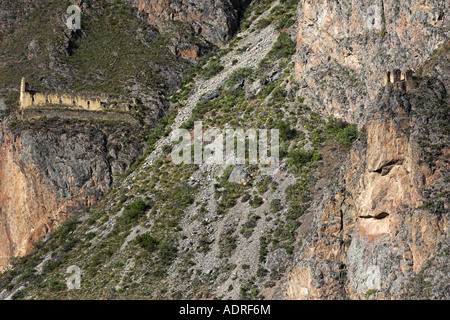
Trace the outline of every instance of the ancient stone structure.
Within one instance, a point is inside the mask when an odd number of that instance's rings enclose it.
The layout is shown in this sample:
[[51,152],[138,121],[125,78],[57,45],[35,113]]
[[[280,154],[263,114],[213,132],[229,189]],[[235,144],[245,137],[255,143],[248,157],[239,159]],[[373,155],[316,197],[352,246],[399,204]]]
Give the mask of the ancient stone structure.
[[90,94],[63,93],[57,92],[40,92],[35,90],[31,90],[25,80],[26,79],[22,77],[20,91],[20,108],[22,112],[25,109],[44,107],[62,107],[70,109],[80,109],[96,111],[110,109],[114,109],[124,111],[129,111],[129,106],[123,103],[119,104],[111,101],[106,95]]
[[389,83],[397,84],[395,85],[399,87],[399,88],[406,89],[413,88],[414,86],[413,72],[411,70],[401,71],[398,69],[394,69],[394,70],[386,72],[384,76],[384,86],[385,86]]

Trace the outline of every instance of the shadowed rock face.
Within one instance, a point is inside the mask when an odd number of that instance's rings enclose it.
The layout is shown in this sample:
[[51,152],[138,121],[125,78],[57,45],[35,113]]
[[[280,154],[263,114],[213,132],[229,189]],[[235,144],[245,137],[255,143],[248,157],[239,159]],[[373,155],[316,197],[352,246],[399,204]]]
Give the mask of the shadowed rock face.
[[[238,28],[240,16],[244,7],[250,1],[244,0],[156,0],[127,0],[139,9],[147,14],[147,21],[151,24],[162,26],[165,21],[174,20],[190,22],[190,24],[196,33],[203,35],[205,39],[217,45],[222,44],[230,38]],[[186,51],[186,55],[193,54]]]
[[138,136],[138,128],[127,128],[126,124],[111,125],[79,123],[74,125],[69,122],[57,121],[49,124],[48,120],[38,120],[29,127],[23,125],[12,132],[7,129],[7,123],[1,128],[8,133],[1,136],[0,159],[0,266],[6,265],[12,256],[22,256],[32,251],[34,243],[52,231],[66,219],[72,215],[81,213],[88,207],[97,202],[104,192],[110,189],[116,180],[133,162],[143,152],[144,142],[137,139],[125,142],[127,138]]

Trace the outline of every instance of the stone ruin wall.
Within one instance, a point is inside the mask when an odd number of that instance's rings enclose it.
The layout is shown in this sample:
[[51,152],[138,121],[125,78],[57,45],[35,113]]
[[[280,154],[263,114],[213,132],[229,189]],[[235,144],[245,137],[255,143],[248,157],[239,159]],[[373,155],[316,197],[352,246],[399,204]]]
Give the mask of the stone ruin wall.
[[384,86],[387,86],[389,84],[394,84],[394,86],[400,89],[407,90],[412,89],[416,87],[415,81],[414,80],[413,71],[410,70],[402,71],[398,69],[394,69],[394,70],[386,72],[384,75],[383,83],[384,81]]
[[97,111],[111,109],[112,104],[115,110],[126,111],[130,111],[128,104],[122,103],[110,102],[107,96],[103,95],[93,95],[69,93],[45,92],[40,92],[32,90],[29,90],[24,78],[22,78],[20,90],[20,108],[21,110],[33,108],[46,107],[61,107],[71,109],[79,109]]

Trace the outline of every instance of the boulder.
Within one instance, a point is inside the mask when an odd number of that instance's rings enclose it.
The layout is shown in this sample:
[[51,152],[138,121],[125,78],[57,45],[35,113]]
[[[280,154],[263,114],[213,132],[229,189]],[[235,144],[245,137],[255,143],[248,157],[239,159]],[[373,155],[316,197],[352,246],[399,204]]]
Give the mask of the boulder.
[[232,171],[229,177],[228,181],[234,183],[244,184],[248,183],[251,179],[251,176],[246,172],[242,166],[235,166]]
[[206,94],[201,97],[201,100],[208,101],[213,99],[219,96],[220,94],[219,92],[215,91],[216,92],[211,92]]

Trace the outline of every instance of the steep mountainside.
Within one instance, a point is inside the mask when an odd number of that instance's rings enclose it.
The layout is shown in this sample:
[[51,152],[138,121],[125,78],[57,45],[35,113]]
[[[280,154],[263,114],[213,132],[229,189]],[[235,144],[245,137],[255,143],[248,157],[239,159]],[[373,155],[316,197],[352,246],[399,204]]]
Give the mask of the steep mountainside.
[[237,31],[239,24],[239,20],[244,8],[251,1],[245,0],[215,0],[211,1],[187,0],[160,0],[156,1],[144,0],[127,0],[147,15],[147,21],[152,25],[156,24],[163,29],[167,21],[174,20],[178,21],[183,24],[186,28],[191,29],[196,33],[201,35],[207,40],[215,44],[224,44]]
[[[8,255],[30,254],[14,261],[0,277],[0,299],[375,299],[449,299],[449,123],[450,48],[449,5],[441,1],[375,1],[368,4],[352,1],[306,0],[202,1],[126,1],[117,23],[132,13],[131,25],[138,24],[137,34],[147,33],[150,38],[138,37],[146,48],[132,52],[138,70],[149,66],[161,71],[157,86],[145,71],[130,82],[127,65],[108,67],[116,58],[95,66],[84,59],[99,48],[94,42],[103,36],[92,28],[112,20],[114,5],[107,19],[96,10],[108,1],[80,1],[88,17],[83,33],[69,41],[72,50],[61,62],[71,75],[54,87],[81,90],[85,88],[107,92],[110,84],[118,96],[142,98],[142,106],[133,113],[143,126],[134,128],[118,123],[53,120],[20,121],[13,111],[3,120],[0,177],[1,228],[17,231],[0,234],[0,249]],[[203,132],[210,128],[278,129],[280,134],[280,169],[273,175],[265,175],[261,164],[231,165],[217,163],[177,164],[172,161],[176,128],[196,131],[201,120]],[[0,67],[0,74],[29,65],[27,59],[16,65],[11,33],[0,47],[10,60]],[[81,268],[81,289],[66,290],[67,269],[72,265]],[[35,71],[34,86],[51,84],[56,72]],[[24,238],[19,228],[27,229],[32,242],[15,241],[15,247],[1,248],[1,242]],[[4,99],[6,111],[13,100],[8,80],[1,80],[9,90]],[[52,234],[52,223],[73,214]],[[113,50],[121,55],[122,45],[130,40],[121,39]],[[160,111],[152,114],[149,101],[154,101]],[[383,82],[388,71],[393,81]],[[39,58],[46,67],[47,54]],[[396,78],[397,68],[406,78]],[[145,152],[141,142],[148,138]],[[85,67],[95,73],[82,73]]]
[[[2,230],[0,237],[0,267],[7,265],[11,257],[22,256],[32,250],[34,243],[52,231],[68,217],[95,203],[145,151],[146,140],[156,121],[168,111],[167,95],[176,88],[192,65],[177,48],[184,44],[201,46],[203,55],[213,46],[201,36],[185,30],[173,20],[167,21],[162,32],[156,25],[150,25],[137,9],[128,4],[116,1],[32,1],[26,2],[2,1],[0,8],[0,80],[0,111],[2,132],[0,136],[2,178],[0,182],[0,223]],[[24,76],[33,89],[78,93],[93,92],[105,94],[119,101],[135,101],[128,112],[122,112],[122,117],[135,118],[138,125],[133,128],[116,121],[99,121],[100,115],[89,121],[88,113],[74,115],[85,121],[53,119],[34,121],[17,113],[20,80]],[[82,29],[75,32],[67,30],[65,23],[68,16],[66,9],[72,2],[81,6]],[[63,115],[62,111],[48,109],[40,113],[50,118]],[[224,30],[222,36],[232,30]]]
[[[88,207],[97,202],[101,195],[112,187],[114,181],[143,153],[145,145],[138,127],[131,128],[125,124],[107,124],[43,119],[30,123],[25,122],[16,125],[12,132],[0,137],[1,141],[0,181],[1,207],[0,258],[0,265],[7,265],[10,257],[22,256],[32,251],[34,244],[56,228],[62,221],[75,214],[80,214]],[[9,127],[5,125],[1,130],[8,132]],[[131,141],[129,137],[137,137]]]

